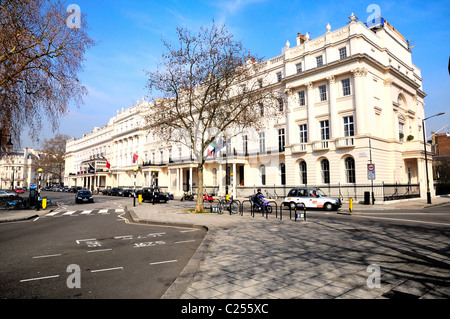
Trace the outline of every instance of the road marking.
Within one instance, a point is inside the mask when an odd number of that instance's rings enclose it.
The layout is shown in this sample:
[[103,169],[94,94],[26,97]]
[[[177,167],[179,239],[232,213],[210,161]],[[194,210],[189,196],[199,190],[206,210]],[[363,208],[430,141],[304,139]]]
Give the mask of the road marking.
[[57,211],[56,212],[52,212],[47,214],[46,216],[53,216],[61,212]]
[[95,239],[88,239],[76,240],[76,243],[79,244],[81,243],[79,242],[88,241],[94,241],[97,239],[93,238]]
[[47,255],[39,256],[32,257],[35,259],[41,258],[45,258],[54,257],[60,256],[63,254],[55,254],[51,255]]
[[196,240],[185,240],[187,241],[182,241],[174,242],[175,244],[182,243],[193,242]]
[[79,214],[83,215],[87,215],[91,213],[93,211],[91,210],[85,210]]
[[113,268],[102,269],[96,270],[91,270],[92,273],[99,272],[107,271],[116,270],[123,270],[123,267],[117,267]]
[[20,282],[24,282],[33,281],[46,279],[55,278],[59,277],[59,275],[55,275],[53,276],[49,276],[43,277],[33,278],[20,280]]
[[103,209],[98,212],[100,214],[108,214],[108,210],[110,209]]
[[130,240],[133,239],[133,235],[125,235],[121,236],[115,236],[114,239]]
[[87,251],[87,253],[94,253],[99,252],[110,251],[113,249],[98,249],[100,250],[95,250]]
[[69,211],[61,215],[67,215],[65,216],[70,215],[71,215],[75,213],[77,211]]
[[192,229],[191,230],[187,230],[179,231],[183,233],[187,232],[191,232],[198,231],[198,229]]
[[150,263],[150,265],[154,265],[161,264],[170,263],[177,262],[177,260],[170,260],[166,261],[156,262]]

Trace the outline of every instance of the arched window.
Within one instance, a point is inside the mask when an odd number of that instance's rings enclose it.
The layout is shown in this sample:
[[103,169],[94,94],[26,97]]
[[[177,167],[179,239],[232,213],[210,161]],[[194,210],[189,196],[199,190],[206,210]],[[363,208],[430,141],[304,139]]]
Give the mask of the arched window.
[[280,179],[281,185],[286,185],[286,173],[285,164],[283,163],[282,162],[279,166]]
[[265,185],[266,183],[266,175],[265,166],[263,165],[262,164],[259,168],[259,175],[260,183],[261,185]]
[[325,184],[329,184],[330,182],[330,177],[329,162],[327,159],[323,159],[321,162],[321,169],[322,183]]
[[307,183],[307,165],[305,161],[301,161],[299,164],[300,178],[300,183],[306,185]]
[[347,157],[345,160],[345,166],[346,182],[349,183],[356,183],[355,174],[355,162],[353,158],[351,157]]

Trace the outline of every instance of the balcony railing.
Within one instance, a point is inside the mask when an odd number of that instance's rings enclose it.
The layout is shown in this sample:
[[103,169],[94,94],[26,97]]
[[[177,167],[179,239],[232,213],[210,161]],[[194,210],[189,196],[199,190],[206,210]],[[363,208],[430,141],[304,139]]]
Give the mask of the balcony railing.
[[305,143],[299,143],[301,144],[296,144],[291,147],[291,152],[294,153],[299,153],[306,152],[307,150],[307,144]]
[[354,141],[354,137],[343,137],[341,138],[337,138],[336,141],[336,147],[339,148],[353,147],[355,146]]
[[312,150],[315,151],[328,150],[329,148],[329,140],[320,140],[312,143]]

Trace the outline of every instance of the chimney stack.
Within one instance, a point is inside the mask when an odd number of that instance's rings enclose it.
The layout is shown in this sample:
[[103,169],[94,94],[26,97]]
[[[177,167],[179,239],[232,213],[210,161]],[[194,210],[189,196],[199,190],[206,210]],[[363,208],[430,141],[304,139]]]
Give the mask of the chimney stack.
[[300,45],[306,42],[306,40],[305,36],[300,34],[299,32],[298,35],[296,39],[297,39],[297,45]]

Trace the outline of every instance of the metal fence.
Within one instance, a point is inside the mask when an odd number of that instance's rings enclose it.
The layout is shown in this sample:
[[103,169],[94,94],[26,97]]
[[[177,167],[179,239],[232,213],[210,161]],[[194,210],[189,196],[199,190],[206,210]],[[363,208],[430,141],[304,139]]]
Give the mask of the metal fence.
[[[420,184],[383,183],[365,184],[341,184],[333,185],[329,184],[323,185],[306,185],[301,186],[295,185],[289,185],[281,186],[277,185],[269,186],[268,185],[240,186],[236,186],[236,194],[238,198],[245,198],[256,193],[258,188],[261,188],[263,195],[271,199],[282,199],[287,196],[288,192],[295,187],[316,187],[321,189],[326,195],[339,198],[343,201],[347,201],[351,198],[356,201],[364,201],[364,197],[366,192],[372,193],[376,201],[386,201],[403,199],[420,197]],[[219,187],[217,186],[204,186],[204,193],[217,194]],[[194,192],[195,194],[198,188],[194,187]]]

